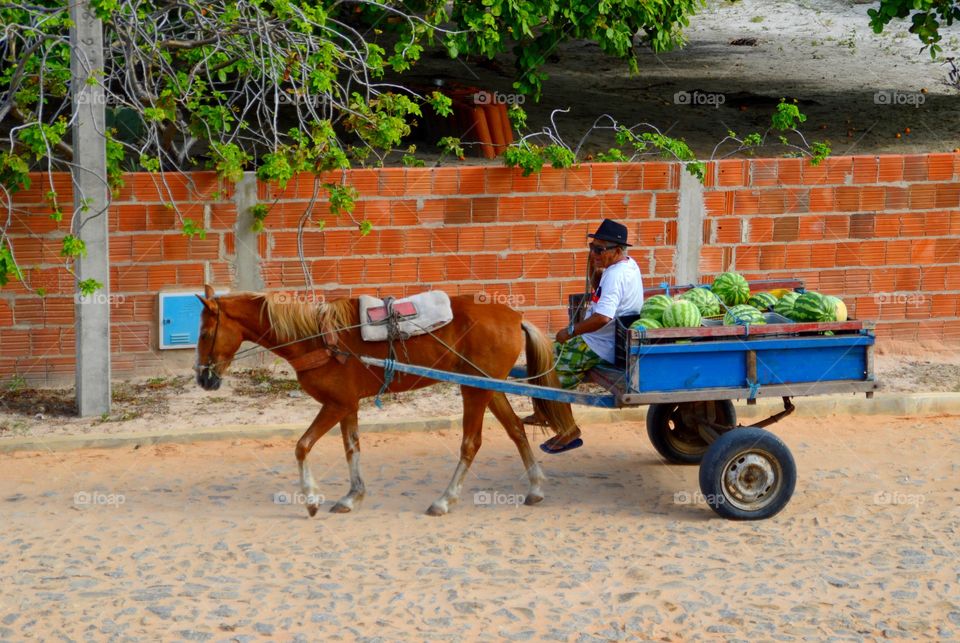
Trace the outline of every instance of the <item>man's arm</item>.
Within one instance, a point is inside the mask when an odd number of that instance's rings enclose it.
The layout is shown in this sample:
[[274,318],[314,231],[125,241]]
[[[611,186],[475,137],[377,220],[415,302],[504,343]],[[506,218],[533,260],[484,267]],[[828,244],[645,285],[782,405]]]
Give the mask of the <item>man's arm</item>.
[[572,335],[569,329],[566,328],[559,331],[556,336],[557,341],[562,342],[568,341],[571,337],[600,330],[612,319],[600,314],[594,314],[588,318],[574,325]]

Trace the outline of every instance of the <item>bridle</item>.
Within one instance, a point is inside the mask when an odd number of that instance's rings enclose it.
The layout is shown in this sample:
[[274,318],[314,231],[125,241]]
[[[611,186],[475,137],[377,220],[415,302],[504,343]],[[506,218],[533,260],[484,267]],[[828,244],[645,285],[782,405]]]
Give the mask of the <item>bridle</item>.
[[208,376],[217,375],[214,369],[215,364],[213,356],[220,324],[221,309],[218,304],[215,327],[213,332],[211,345],[206,364],[200,364],[200,358],[199,353],[197,363],[194,368],[199,376],[203,376],[205,372]]

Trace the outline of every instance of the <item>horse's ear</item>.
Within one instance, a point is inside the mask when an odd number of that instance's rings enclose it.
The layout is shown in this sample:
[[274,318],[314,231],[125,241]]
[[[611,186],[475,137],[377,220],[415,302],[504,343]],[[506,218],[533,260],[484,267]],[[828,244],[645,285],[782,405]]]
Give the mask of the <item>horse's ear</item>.
[[204,284],[205,297],[209,300],[213,300],[215,296],[215,291],[213,287],[208,284]]
[[206,309],[212,313],[217,313],[217,305],[215,299],[202,296],[198,294],[196,296]]

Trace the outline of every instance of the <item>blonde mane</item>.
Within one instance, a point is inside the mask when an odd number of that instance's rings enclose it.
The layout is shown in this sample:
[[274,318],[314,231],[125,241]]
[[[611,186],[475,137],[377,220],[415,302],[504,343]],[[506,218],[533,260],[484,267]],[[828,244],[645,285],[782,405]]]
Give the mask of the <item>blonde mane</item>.
[[296,293],[279,292],[264,295],[264,302],[261,313],[265,310],[271,327],[275,333],[279,342],[289,342],[317,336],[322,333],[327,333],[325,338],[329,344],[335,344],[337,340],[337,333],[356,323],[357,312],[352,300],[346,298],[328,302],[301,301]]

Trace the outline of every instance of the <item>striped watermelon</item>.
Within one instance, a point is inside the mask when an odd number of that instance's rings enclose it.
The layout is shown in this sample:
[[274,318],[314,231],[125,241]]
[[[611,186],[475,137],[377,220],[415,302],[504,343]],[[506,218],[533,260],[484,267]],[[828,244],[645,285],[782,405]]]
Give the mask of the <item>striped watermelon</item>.
[[642,318],[651,319],[658,322],[661,322],[665,310],[675,302],[668,296],[663,294],[659,294],[649,297],[643,304],[640,311]]
[[793,306],[793,317],[796,321],[821,322],[834,321],[836,317],[836,307],[826,296],[814,291],[808,291],[799,296],[796,300]]
[[844,302],[840,298],[833,296],[827,296],[827,298],[833,305],[835,309],[835,321],[841,322],[843,321],[847,321],[848,317],[848,312]]
[[761,324],[766,323],[760,311],[750,305],[742,304],[729,308],[723,319],[723,324],[728,326],[732,325]]
[[746,279],[738,273],[732,272],[727,272],[717,276],[712,285],[712,290],[727,307],[743,304],[746,302],[750,295],[749,285]]
[[663,327],[684,328],[700,327],[702,316],[697,306],[693,302],[686,300],[682,300],[671,303],[673,304],[663,312]]
[[799,293],[793,292],[788,292],[779,299],[774,308],[774,312],[792,320],[794,319],[794,312],[793,310],[795,301],[800,297]]
[[761,292],[753,295],[748,299],[746,303],[761,311],[767,311],[772,309],[776,304],[778,300],[776,296],[769,292]]
[[661,323],[655,320],[647,318],[642,318],[635,321],[631,324],[630,329],[636,330],[639,329],[643,329],[647,330],[654,329],[658,329],[663,327]]
[[693,302],[698,308],[702,316],[706,317],[719,315],[721,312],[721,303],[716,295],[709,289],[702,287],[698,287],[686,291],[681,295],[681,299]]

